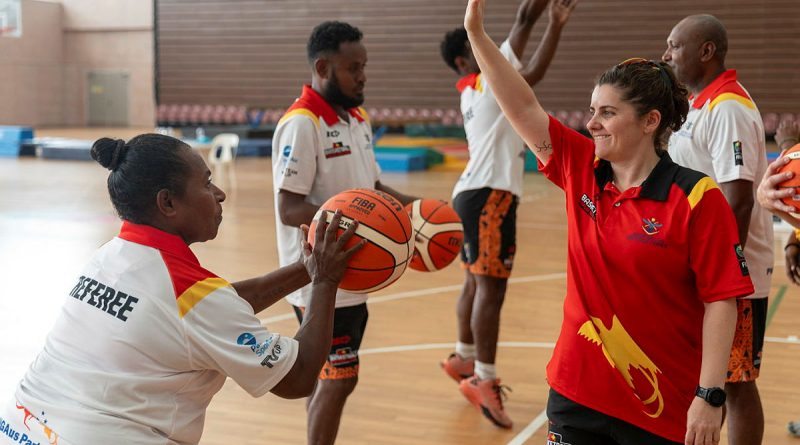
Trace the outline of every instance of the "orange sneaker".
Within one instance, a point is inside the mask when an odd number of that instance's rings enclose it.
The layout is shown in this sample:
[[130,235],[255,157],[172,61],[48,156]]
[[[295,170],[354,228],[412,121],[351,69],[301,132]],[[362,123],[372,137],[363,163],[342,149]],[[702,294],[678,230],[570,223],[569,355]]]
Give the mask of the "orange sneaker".
[[459,384],[464,379],[471,377],[474,373],[474,365],[475,359],[471,358],[465,359],[456,353],[451,353],[448,358],[441,361],[440,365],[444,372]]
[[472,404],[482,412],[484,416],[493,422],[496,426],[508,429],[512,428],[513,422],[506,413],[503,407],[503,401],[506,397],[505,390],[510,388],[500,384],[500,379],[488,380],[481,380],[476,376],[462,380],[459,385],[460,391]]

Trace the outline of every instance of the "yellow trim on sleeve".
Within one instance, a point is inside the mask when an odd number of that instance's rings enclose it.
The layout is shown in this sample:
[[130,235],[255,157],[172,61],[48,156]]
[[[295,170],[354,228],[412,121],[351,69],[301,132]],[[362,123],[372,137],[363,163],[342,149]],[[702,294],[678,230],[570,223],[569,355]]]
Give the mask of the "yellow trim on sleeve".
[[221,278],[207,278],[207,279],[197,282],[181,294],[177,299],[177,303],[180,317],[183,318],[194,306],[211,293],[216,290],[223,287],[229,286],[229,282]]
[[795,238],[798,240],[800,240],[800,229],[794,229]]
[[320,128],[319,117],[309,110],[304,108],[298,108],[284,114],[279,121],[279,124],[283,123],[286,120],[293,116],[298,115],[304,115],[312,119],[317,127]]
[[482,77],[482,74],[478,74],[476,77],[475,82],[475,87],[474,89],[478,92],[483,93],[483,87],[481,81]]
[[708,190],[717,189],[719,188],[717,184],[711,178],[706,176],[697,182],[690,193],[687,198],[689,202],[690,208],[693,209],[701,200],[703,196]]
[[756,109],[755,104],[749,99],[740,95],[733,93],[723,93],[711,101],[709,105],[709,111],[713,110],[716,105],[724,101],[729,100],[734,100],[742,104],[751,109]]

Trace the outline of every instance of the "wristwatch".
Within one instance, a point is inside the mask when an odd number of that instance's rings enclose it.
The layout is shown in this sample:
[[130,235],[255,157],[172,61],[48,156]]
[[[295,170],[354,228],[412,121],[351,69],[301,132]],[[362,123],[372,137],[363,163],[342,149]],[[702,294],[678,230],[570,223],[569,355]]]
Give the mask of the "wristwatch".
[[714,407],[720,407],[724,405],[726,400],[726,394],[723,389],[718,387],[706,388],[698,386],[695,393],[696,396],[701,398]]

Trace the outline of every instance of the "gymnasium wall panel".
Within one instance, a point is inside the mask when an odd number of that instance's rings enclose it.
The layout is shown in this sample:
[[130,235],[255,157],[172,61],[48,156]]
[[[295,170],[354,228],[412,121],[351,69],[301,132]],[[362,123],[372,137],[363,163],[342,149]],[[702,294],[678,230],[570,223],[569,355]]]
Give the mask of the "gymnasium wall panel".
[[[459,0],[179,0],[156,0],[157,88],[159,104],[193,103],[234,104],[274,108],[287,107],[311,77],[305,54],[305,44],[312,27],[325,20],[343,20],[362,28],[369,56],[366,106],[382,107],[456,107],[459,101],[453,85],[458,77],[440,60],[439,43],[444,33],[462,23],[465,1]],[[564,32],[554,64],[536,90],[547,109],[586,109],[594,78],[607,67],[631,56],[660,58],[671,27],[687,14],[707,12],[717,15],[728,26],[730,41],[728,66],[736,69],[763,112],[800,112],[800,47],[796,30],[800,28],[800,0],[582,0]],[[498,43],[507,35],[519,4],[517,0],[489,0],[487,7],[487,30]],[[548,17],[544,14],[534,29],[525,57],[530,57],[544,32]]]

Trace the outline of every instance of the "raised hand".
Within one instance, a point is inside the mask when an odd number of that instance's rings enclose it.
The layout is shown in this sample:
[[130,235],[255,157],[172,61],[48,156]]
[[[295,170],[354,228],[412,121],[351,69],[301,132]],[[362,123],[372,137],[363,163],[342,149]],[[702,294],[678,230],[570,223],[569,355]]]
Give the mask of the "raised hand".
[[468,3],[464,20],[464,26],[468,33],[478,33],[483,31],[484,9],[484,4],[486,0],[468,0]]
[[343,277],[349,259],[367,243],[365,239],[346,250],[345,246],[354,234],[358,226],[358,222],[354,221],[337,239],[337,234],[341,219],[341,211],[337,210],[333,215],[330,224],[326,224],[327,212],[321,212],[316,228],[315,237],[315,244],[313,248],[307,240],[309,227],[304,225],[300,227],[304,234],[303,249],[303,261],[312,283],[317,284],[327,282],[338,286]]
[[779,124],[775,135],[775,139],[778,145],[779,149],[784,150],[788,149],[800,142],[800,128],[797,122],[793,121],[785,120]]
[[550,4],[549,15],[551,23],[563,25],[567,22],[572,12],[575,8],[579,0],[552,0]]

